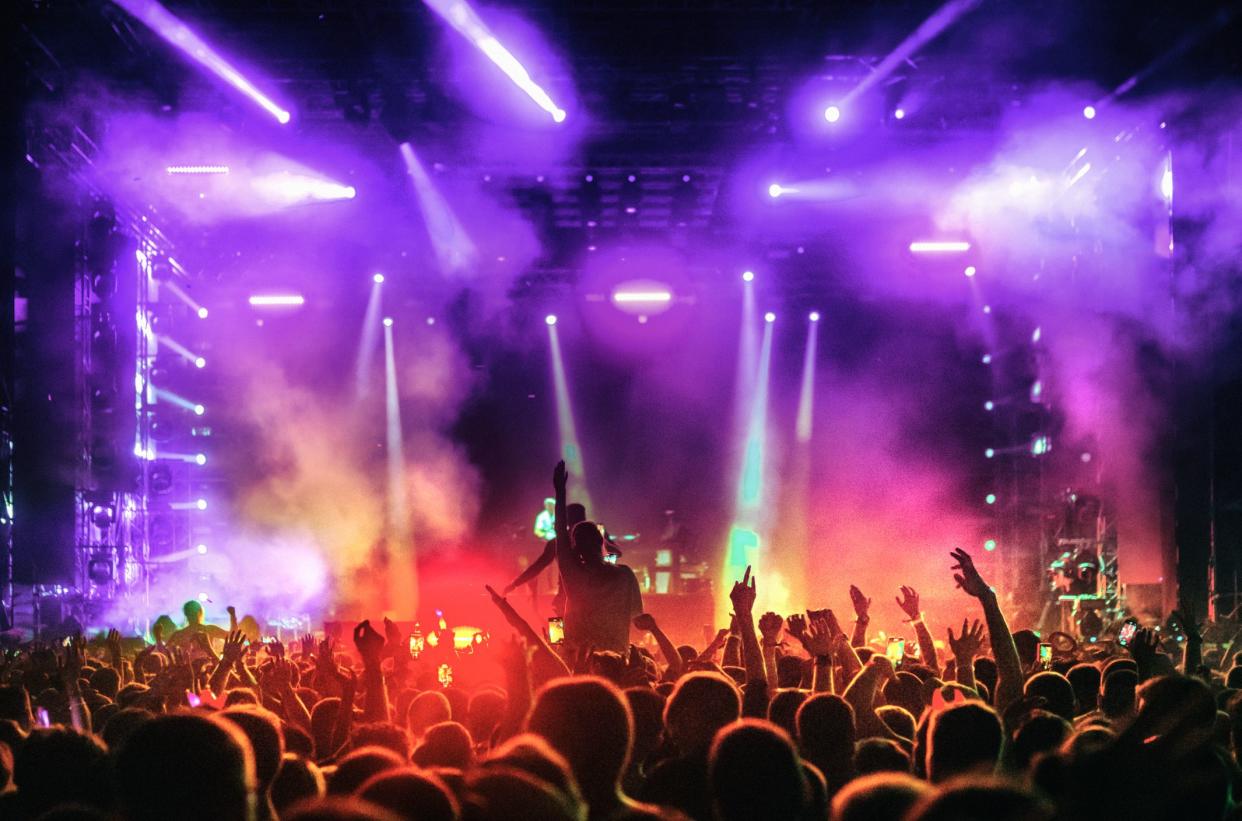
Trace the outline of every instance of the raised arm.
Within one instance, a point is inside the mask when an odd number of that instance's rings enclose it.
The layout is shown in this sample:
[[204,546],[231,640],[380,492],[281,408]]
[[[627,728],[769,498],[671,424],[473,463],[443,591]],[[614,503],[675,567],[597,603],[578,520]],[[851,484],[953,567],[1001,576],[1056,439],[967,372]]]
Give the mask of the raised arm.
[[568,473],[563,460],[558,462],[554,470],[553,482],[555,495],[556,558],[563,582],[570,589],[576,587],[581,577],[581,568],[572,550],[567,520],[567,489]]
[[825,618],[814,618],[807,624],[801,615],[789,617],[791,631],[801,642],[805,650],[812,657],[813,667],[811,688],[813,692],[834,692],[833,669],[833,643],[836,638],[832,633]]
[[536,561],[529,566],[504,588],[503,595],[507,596],[511,592],[533,581],[541,573],[557,559],[557,544],[556,540],[550,540]]
[[968,625],[967,619],[963,619],[960,637],[954,638],[952,627],[948,628],[948,643],[954,658],[956,682],[972,689],[976,689],[973,662],[982,646],[983,638],[983,628],[977,619],[972,625]]
[[869,608],[872,600],[866,597],[857,586],[851,585],[849,589],[852,604],[856,614],[853,633],[851,639],[851,645],[856,648],[866,646],[867,642],[866,636],[869,623]]
[[1186,636],[1184,649],[1182,673],[1187,676],[1197,677],[1201,674],[1202,660],[1202,649],[1203,641],[1201,625],[1195,622],[1193,618],[1187,618],[1184,611],[1175,611],[1173,615],[1176,621],[1181,624]]
[[552,649],[538,631],[534,630],[510,604],[490,586],[484,586],[493,602],[501,612],[506,621],[525,641],[528,648],[545,664],[555,669],[563,670],[563,675],[567,675],[571,672],[562,659]]
[[674,680],[680,676],[683,666],[683,662],[675,646],[660,627],[654,617],[647,613],[643,613],[634,618],[633,623],[636,628],[650,633],[659,647],[667,665],[664,679]]
[[784,620],[781,616],[770,611],[760,617],[758,624],[759,630],[762,638],[761,645],[769,697],[775,694],[779,683],[777,669],[777,650],[779,646],[780,635]]
[[979,601],[983,609],[993,655],[998,669],[997,691],[994,695],[994,708],[1002,714],[1008,705],[1022,697],[1024,678],[1021,665],[1014,641],[1006,620],[999,606],[995,592],[987,585],[975,567],[969,554],[959,548],[950,554],[957,563],[952,569],[961,571],[953,576],[958,586]]
[[755,579],[751,574],[751,567],[747,566],[742,581],[735,583],[730,594],[730,598],[735,610],[737,625],[741,638],[743,662],[747,673],[747,680],[766,680],[763,657],[755,627],[753,616],[753,608],[756,596]]
[[873,737],[896,739],[895,734],[878,715],[875,709],[875,694],[887,682],[895,679],[896,674],[891,661],[884,655],[877,654],[872,656],[864,667],[853,679],[842,695],[843,699],[849,703],[854,711],[858,739]]
[[941,672],[933,639],[924,622],[923,614],[920,609],[920,598],[918,593],[914,588],[904,585],[901,589],[902,596],[897,599],[897,605],[906,613],[909,622],[915,631],[921,656],[925,665],[934,671],[937,675]]
[[382,670],[382,654],[385,642],[383,637],[373,628],[367,619],[355,626],[354,633],[355,647],[362,658],[364,669],[363,674],[366,693],[363,720],[367,722],[388,721],[390,717],[386,685]]

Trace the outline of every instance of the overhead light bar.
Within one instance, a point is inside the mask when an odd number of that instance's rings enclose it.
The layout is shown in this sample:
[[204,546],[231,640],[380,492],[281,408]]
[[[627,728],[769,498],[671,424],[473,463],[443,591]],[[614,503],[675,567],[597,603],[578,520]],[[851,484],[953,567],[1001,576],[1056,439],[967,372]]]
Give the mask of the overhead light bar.
[[909,251],[913,253],[958,253],[970,250],[971,244],[965,241],[914,241],[909,244]]
[[617,291],[612,294],[613,301],[618,304],[667,303],[672,300],[672,294],[667,291]]
[[290,113],[264,94],[238,70],[187,25],[155,0],[113,0],[116,4],[141,21],[168,43],[243,94],[269,113],[282,125],[289,123],[291,119]]
[[220,175],[227,174],[231,171],[227,165],[174,165],[165,167],[168,175]]
[[470,5],[462,0],[423,0],[427,5],[448,22],[450,26],[470,41],[543,110],[549,113],[555,123],[561,123],[566,119],[567,113],[555,103],[544,89],[533,81],[525,67],[498,40]]
[[305,303],[304,297],[300,294],[257,294],[249,296],[248,301],[251,306],[258,307],[279,307],[300,306]]

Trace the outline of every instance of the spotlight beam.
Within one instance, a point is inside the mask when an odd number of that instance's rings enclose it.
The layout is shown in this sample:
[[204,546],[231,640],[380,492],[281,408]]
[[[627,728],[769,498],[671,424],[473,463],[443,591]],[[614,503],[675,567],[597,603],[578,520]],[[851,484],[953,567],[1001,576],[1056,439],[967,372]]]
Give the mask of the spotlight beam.
[[388,596],[388,609],[396,613],[395,608],[400,607],[403,615],[410,617],[416,612],[417,598],[417,573],[408,506],[404,447],[392,324],[384,324],[386,435],[388,518],[386,532],[389,563],[387,576]]
[[237,69],[182,21],[154,0],[113,0],[117,5],[142,22],[169,44],[247,97],[270,114],[282,125],[290,123],[291,114],[262,92]]
[[589,494],[586,474],[569,392],[567,375],[559,340],[558,324],[553,322],[545,324],[548,332],[561,454],[569,471],[576,476],[575,485],[578,489],[578,501],[585,505],[589,511],[593,509]]
[[812,436],[813,416],[814,382],[819,322],[815,314],[808,323],[807,339],[803,363],[796,424],[796,439],[799,444],[808,444]]
[[510,80],[542,109],[547,112],[556,124],[566,120],[566,112],[555,103],[546,91],[533,80],[527,70],[514,55],[503,46],[473,9],[463,0],[424,0],[426,4],[444,19],[451,27],[468,40],[495,64]]
[[355,398],[359,400],[366,398],[370,392],[370,379],[380,328],[380,315],[382,307],[382,282],[373,281],[364,317],[361,337],[355,365]]
[[168,348],[192,364],[197,364],[201,357],[168,336],[161,335],[157,337],[159,344]]
[[838,105],[843,109],[848,109],[849,105],[869,89],[882,82],[896,69],[960,18],[981,4],[983,0],[949,0],[927,19],[882,60],[878,66],[852,89]]
[[477,248],[449,204],[434,184],[410,143],[404,142],[398,147],[414,188],[432,248],[442,269],[448,272],[455,272],[471,266],[477,257]]

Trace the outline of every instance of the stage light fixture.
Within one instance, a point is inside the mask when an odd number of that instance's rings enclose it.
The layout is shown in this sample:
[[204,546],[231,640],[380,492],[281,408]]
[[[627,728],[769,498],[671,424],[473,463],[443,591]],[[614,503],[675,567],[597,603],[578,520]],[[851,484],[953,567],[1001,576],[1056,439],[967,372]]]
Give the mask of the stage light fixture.
[[984,354],[981,358],[982,364],[986,365],[990,365],[992,362],[992,354]]
[[756,275],[751,271],[748,270],[742,273],[742,280],[747,283],[749,283],[753,281]]
[[982,306],[982,312],[985,314],[991,314],[992,310],[991,306],[987,304]]
[[392,327],[394,323],[393,317],[385,317],[382,321],[384,327]]
[[205,511],[208,507],[208,503],[206,499],[199,498],[195,503],[196,508],[201,511]]
[[209,314],[208,308],[204,307],[199,307],[197,310],[197,314],[198,318],[203,319],[207,319]]
[[835,105],[830,105],[825,108],[824,115],[827,122],[832,123],[838,122],[841,116],[841,111],[839,107]]
[[196,546],[196,552],[200,555],[206,555],[208,551],[208,547],[205,543],[201,543]]
[[255,85],[187,25],[155,0],[113,0],[116,4],[141,21],[168,43],[249,98],[270,114],[282,125],[289,123],[291,118],[290,113],[261,92]]
[[200,369],[205,368],[207,363],[205,358],[201,357],[197,357],[194,363],[196,367]]
[[545,323],[549,326],[553,326],[557,324],[557,316],[553,314],[550,314],[545,317]]
[[986,459],[992,459],[995,455],[995,450],[989,447],[985,449],[984,454]]
[[906,115],[905,109],[898,107],[894,112],[894,118],[898,120],[903,120]]
[[909,244],[909,251],[913,253],[958,253],[970,250],[971,246],[969,242],[963,241],[914,241]]
[[995,504],[997,498],[994,493],[988,493],[985,498],[986,504],[991,505]]
[[205,407],[201,404],[197,404],[193,406],[193,412],[199,416],[204,415],[205,411]]
[[300,294],[257,294],[249,296],[248,301],[251,306],[256,307],[287,307],[300,306],[305,303],[305,298]]
[[175,165],[166,167],[166,171],[168,175],[222,175],[227,174],[231,171],[227,165]]
[[812,311],[809,315],[809,320],[812,322],[816,322],[820,321],[821,317],[820,313],[817,311]]
[[993,411],[995,406],[993,400],[987,400],[984,404],[984,409],[987,411]]
[[1097,113],[1096,108],[1092,105],[1089,104],[1083,107],[1082,113],[1084,118],[1091,120],[1095,118]]
[[977,271],[976,267],[972,265],[965,268],[964,273],[966,277],[973,277],[976,275]]
[[206,465],[207,461],[206,455],[202,453],[195,454],[194,460],[197,465],[202,466]]
[[994,551],[997,547],[997,541],[994,539],[987,539],[983,545],[985,551],[990,552]]
[[374,283],[378,284],[382,284],[385,280],[385,276],[381,273],[375,273],[372,278]]
[[768,194],[772,199],[779,198],[784,192],[783,187],[777,183],[772,183],[768,188]]
[[765,322],[770,323],[774,323],[776,319],[776,316],[774,312],[767,312],[764,316]]

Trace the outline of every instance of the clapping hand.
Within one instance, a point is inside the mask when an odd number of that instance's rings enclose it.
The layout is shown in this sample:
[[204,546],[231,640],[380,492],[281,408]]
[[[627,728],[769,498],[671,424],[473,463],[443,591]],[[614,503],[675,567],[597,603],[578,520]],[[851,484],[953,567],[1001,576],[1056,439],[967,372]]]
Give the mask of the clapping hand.
[[869,608],[871,603],[871,599],[866,597],[857,586],[851,585],[849,589],[849,593],[858,621],[864,622],[868,621]]

